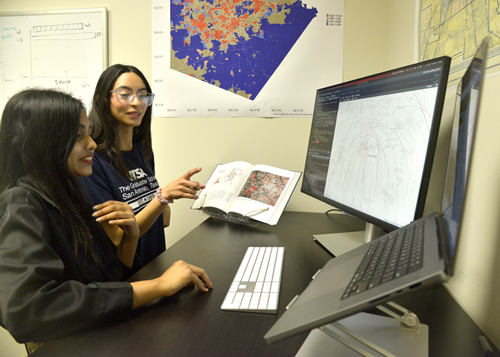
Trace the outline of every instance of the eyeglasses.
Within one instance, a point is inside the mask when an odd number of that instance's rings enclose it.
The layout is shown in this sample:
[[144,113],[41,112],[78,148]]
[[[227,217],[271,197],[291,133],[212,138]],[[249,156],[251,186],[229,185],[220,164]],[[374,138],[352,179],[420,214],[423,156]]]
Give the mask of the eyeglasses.
[[121,89],[116,89],[110,92],[111,93],[116,92],[116,97],[118,101],[119,102],[123,104],[131,104],[134,100],[136,98],[138,99],[142,106],[151,106],[153,103],[153,99],[154,101],[155,94],[151,93],[139,94],[134,94],[127,90]]

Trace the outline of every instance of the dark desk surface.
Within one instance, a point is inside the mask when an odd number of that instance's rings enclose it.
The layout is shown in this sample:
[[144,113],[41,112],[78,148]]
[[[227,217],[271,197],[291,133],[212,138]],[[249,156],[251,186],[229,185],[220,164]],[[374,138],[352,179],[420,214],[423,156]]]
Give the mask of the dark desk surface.
[[[319,234],[364,229],[364,223],[352,217],[334,214],[284,212],[277,226],[260,225],[256,227],[243,226],[213,219],[208,219],[134,276],[132,280],[141,280],[158,276],[177,260],[181,259],[205,269],[214,285],[214,289],[208,293],[201,293],[197,288],[188,287],[171,297],[158,300],[133,312],[131,318],[119,323],[47,343],[33,355],[38,356],[148,356],[294,356],[306,338],[307,332],[269,346],[262,337],[283,313],[287,304],[308,285],[312,277],[332,256],[311,239],[313,234]],[[479,329],[442,286],[436,288],[417,291],[410,296],[405,296],[394,301],[418,315],[422,323],[429,325],[430,332],[429,337],[430,356],[485,356],[477,337],[483,333]],[[278,315],[248,313],[224,312],[219,308],[248,246],[285,246],[285,255]]]

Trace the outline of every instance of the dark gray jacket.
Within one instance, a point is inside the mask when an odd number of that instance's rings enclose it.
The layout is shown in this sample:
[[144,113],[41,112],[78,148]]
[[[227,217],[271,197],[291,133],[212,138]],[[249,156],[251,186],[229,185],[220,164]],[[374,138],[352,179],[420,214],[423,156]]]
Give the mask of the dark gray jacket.
[[47,198],[39,192],[21,183],[3,194],[0,198],[0,323],[20,343],[32,341],[42,342],[71,333],[88,329],[106,321],[128,316],[132,308],[133,298],[132,286],[123,280],[127,275],[127,270],[116,257],[116,249],[97,222],[92,228],[93,243],[101,258],[102,266],[97,266],[92,260],[76,259],[69,226],[57,207]]

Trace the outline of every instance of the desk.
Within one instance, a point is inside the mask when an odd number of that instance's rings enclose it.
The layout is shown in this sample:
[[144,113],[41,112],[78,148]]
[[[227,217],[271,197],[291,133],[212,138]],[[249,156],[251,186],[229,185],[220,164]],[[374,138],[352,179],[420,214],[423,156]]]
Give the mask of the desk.
[[[285,212],[277,226],[260,225],[256,227],[243,226],[209,218],[130,279],[141,280],[158,276],[177,260],[181,259],[205,269],[214,285],[214,289],[208,293],[201,293],[197,288],[188,287],[171,297],[158,300],[133,312],[131,317],[125,321],[91,331],[49,342],[32,355],[35,356],[183,356],[294,356],[306,338],[306,333],[269,345],[264,341],[263,336],[283,313],[287,304],[308,285],[312,277],[332,256],[312,239],[312,235],[364,229],[364,223],[353,217],[337,214]],[[220,306],[248,246],[285,246],[285,255],[278,315],[271,315],[251,313],[222,312]],[[477,339],[482,333],[479,329],[441,285],[431,289],[416,291],[411,297],[405,296],[394,301],[418,314],[421,321],[430,327],[430,356],[485,356]]]

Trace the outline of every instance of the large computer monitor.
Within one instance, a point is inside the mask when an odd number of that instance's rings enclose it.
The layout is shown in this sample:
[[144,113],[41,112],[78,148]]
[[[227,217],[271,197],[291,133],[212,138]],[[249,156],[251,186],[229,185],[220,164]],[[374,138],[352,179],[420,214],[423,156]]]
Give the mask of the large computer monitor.
[[341,254],[388,231],[401,227],[422,216],[428,187],[445,95],[451,59],[446,56],[317,90],[315,105],[301,191],[306,194],[366,221],[367,225],[365,232],[352,232],[328,235],[314,235],[316,239],[335,255]]

